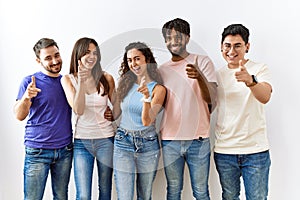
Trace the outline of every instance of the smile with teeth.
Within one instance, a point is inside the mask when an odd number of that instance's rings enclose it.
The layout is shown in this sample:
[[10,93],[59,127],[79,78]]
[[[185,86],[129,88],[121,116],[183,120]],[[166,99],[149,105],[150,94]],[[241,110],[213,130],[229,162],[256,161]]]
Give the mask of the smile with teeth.
[[140,66],[136,66],[131,68],[136,72],[137,72],[142,68]]

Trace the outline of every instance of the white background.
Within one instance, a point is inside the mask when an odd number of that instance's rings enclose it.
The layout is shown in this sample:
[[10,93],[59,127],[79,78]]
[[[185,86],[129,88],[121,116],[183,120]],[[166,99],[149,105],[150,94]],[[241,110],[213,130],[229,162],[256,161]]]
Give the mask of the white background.
[[[42,37],[50,37],[57,41],[64,61],[62,74],[68,73],[69,63],[72,48],[76,40],[83,36],[94,37],[100,45],[103,58],[102,66],[108,71],[115,71],[119,65],[109,68],[105,67],[115,62],[119,64],[118,60],[109,60],[106,49],[116,57],[123,54],[123,49],[128,42],[111,39],[125,32],[148,28],[159,30],[165,22],[176,17],[180,17],[189,21],[191,28],[191,39],[199,45],[211,57],[217,69],[225,64],[220,51],[220,41],[223,28],[232,23],[242,23],[250,29],[250,39],[251,47],[247,58],[268,64],[273,75],[273,94],[270,102],[266,105],[268,129],[268,135],[270,142],[272,163],[270,175],[270,181],[269,200],[294,200],[299,199],[299,182],[300,178],[299,169],[299,118],[299,62],[298,64],[300,41],[300,8],[296,0],[247,0],[217,0],[199,1],[153,0],[149,1],[123,0],[118,1],[114,0],[103,1],[99,0],[25,0],[0,0],[0,49],[1,85],[0,156],[1,160],[0,169],[0,200],[18,200],[23,198],[23,166],[24,150],[23,141],[25,121],[20,122],[15,119],[13,113],[13,107],[20,82],[24,76],[40,70],[40,66],[36,66],[34,53],[32,48],[36,41]],[[165,178],[162,170],[160,170],[154,184],[153,200],[160,200],[165,199]],[[211,200],[219,200],[221,192],[213,160],[211,166],[210,186]],[[186,173],[183,199],[187,200],[192,199],[188,175]],[[70,185],[70,199],[74,199],[75,189],[72,175]],[[51,199],[51,191],[48,183],[44,199]],[[152,39],[163,43],[163,39],[160,34],[153,35]],[[170,58],[161,56],[157,59],[160,64]],[[94,200],[97,195],[96,178],[94,183]],[[145,42],[151,46],[152,41],[145,36]],[[106,46],[103,50],[101,45]]]

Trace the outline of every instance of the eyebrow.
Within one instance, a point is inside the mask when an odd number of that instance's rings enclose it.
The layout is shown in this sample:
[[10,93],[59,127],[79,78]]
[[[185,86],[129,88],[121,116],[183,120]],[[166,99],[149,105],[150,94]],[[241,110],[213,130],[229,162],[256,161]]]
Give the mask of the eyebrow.
[[[243,44],[240,42],[236,43],[235,43],[232,45],[236,45]],[[233,44],[232,43],[226,42],[222,43],[224,44],[228,44],[231,45]]]

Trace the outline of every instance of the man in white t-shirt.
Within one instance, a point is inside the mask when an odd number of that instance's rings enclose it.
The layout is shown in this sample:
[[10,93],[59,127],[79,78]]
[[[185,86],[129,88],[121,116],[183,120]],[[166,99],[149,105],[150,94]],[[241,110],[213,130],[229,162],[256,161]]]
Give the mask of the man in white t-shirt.
[[220,68],[217,72],[218,88],[217,115],[217,119],[215,133],[214,159],[219,176],[222,189],[222,199],[225,200],[239,199],[240,189],[240,178],[242,175],[247,199],[255,199],[260,200],[267,199],[268,191],[268,182],[270,163],[269,146],[267,138],[265,113],[264,106],[270,99],[272,90],[271,81],[271,76],[268,68],[265,64],[257,63],[245,58],[245,54],[249,51],[250,45],[249,40],[249,30],[244,26],[240,24],[232,24],[225,28],[222,34],[221,49],[222,54],[227,63],[226,67]]
[[209,138],[210,120],[210,111],[213,110],[215,97],[210,96],[216,93],[216,79],[214,65],[208,56],[198,55],[187,52],[186,47],[190,38],[190,28],[189,23],[184,20],[177,18],[164,24],[162,31],[166,45],[172,56],[171,60],[161,65],[159,69],[161,73],[164,83],[167,89],[167,99],[163,119],[161,123],[161,128],[162,148],[166,179],[167,179],[167,200],[180,200],[183,187],[184,166],[187,164],[189,170],[193,195],[197,200],[209,200],[208,179],[210,164],[210,142]]

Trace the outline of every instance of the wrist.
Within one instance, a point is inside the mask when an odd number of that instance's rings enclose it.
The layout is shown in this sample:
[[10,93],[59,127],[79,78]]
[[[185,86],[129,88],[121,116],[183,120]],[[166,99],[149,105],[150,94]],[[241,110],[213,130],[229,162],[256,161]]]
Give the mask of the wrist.
[[256,85],[258,83],[257,79],[255,75],[251,75],[251,78],[252,82],[250,83],[245,83],[247,87],[251,87]]
[[145,96],[140,100],[143,101],[145,103],[151,103],[151,99],[150,95],[147,99]]

